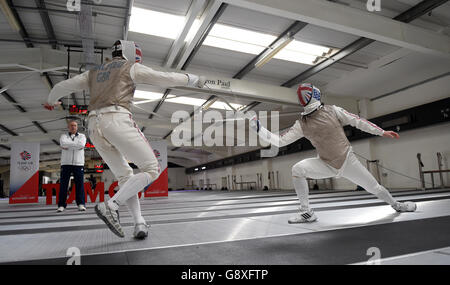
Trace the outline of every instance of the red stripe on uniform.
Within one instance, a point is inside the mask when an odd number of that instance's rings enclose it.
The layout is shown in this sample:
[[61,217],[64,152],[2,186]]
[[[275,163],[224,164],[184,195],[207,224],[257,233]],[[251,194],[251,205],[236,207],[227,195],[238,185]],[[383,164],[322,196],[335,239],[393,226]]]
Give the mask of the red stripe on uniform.
[[383,129],[369,121],[364,119],[362,119],[358,116],[354,114],[350,113],[345,110],[344,111],[345,113],[355,118],[363,121],[369,124],[375,128],[379,130],[384,131]]

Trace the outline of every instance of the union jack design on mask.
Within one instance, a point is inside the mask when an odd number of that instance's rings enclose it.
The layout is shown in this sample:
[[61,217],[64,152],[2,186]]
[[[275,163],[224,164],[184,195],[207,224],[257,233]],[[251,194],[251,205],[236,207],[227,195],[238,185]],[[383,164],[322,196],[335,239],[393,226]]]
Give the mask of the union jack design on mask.
[[322,100],[321,99],[321,95],[320,90],[316,87],[309,83],[304,83],[299,86],[297,92],[300,104],[304,107],[308,105],[311,101],[312,97],[313,98],[318,101]]

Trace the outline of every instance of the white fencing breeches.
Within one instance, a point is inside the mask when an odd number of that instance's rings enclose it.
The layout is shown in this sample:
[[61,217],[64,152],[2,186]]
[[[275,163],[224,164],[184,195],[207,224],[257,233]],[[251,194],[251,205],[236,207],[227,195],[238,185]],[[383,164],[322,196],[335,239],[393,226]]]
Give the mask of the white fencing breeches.
[[385,188],[379,184],[369,171],[362,165],[351,150],[350,150],[342,168],[338,170],[330,166],[319,158],[311,158],[303,160],[295,164],[292,168],[292,172],[294,187],[301,204],[301,208],[309,209],[308,192],[308,184],[306,178],[319,179],[334,177],[343,177],[362,187],[368,192],[373,194],[385,202],[391,205],[395,204],[395,200]]
[[[89,136],[96,149],[107,164],[119,183],[119,191],[108,201],[108,205],[115,209],[126,203],[134,219],[135,223],[143,223],[137,194],[158,177],[160,173],[160,166],[149,143],[136,124],[129,113],[100,113],[94,116],[90,116],[88,124],[89,132]],[[131,167],[129,166],[128,161],[134,162],[142,172],[134,175]]]

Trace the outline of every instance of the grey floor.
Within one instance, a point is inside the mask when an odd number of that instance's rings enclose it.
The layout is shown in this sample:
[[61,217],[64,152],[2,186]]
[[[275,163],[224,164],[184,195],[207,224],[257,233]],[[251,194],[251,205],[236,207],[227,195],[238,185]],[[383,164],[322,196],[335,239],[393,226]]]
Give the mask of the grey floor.
[[144,218],[151,224],[149,239],[137,241],[132,238],[133,222],[125,206],[121,211],[121,219],[126,235],[123,240],[112,234],[96,216],[93,210],[94,204],[87,204],[87,212],[78,212],[73,204],[62,214],[55,213],[56,206],[47,206],[43,198],[39,204],[25,205],[8,205],[8,200],[0,200],[0,263],[29,264],[66,264],[68,249],[76,247],[80,250],[82,264],[366,264],[372,256],[369,249],[376,248],[381,255],[375,261],[381,264],[450,264],[450,189],[421,191],[394,191],[394,197],[401,201],[412,200],[417,202],[418,210],[414,213],[397,213],[391,208],[364,191],[342,191],[312,192],[310,201],[319,219],[316,223],[291,225],[287,223],[288,218],[297,212],[298,202],[293,191],[262,192],[258,191],[191,191],[169,192],[169,198],[145,199],[141,201]]

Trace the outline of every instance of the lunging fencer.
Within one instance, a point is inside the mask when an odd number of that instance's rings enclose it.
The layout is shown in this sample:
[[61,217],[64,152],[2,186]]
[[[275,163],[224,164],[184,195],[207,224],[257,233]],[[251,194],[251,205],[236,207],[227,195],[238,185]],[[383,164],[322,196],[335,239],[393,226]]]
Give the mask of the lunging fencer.
[[[203,88],[205,82],[204,78],[193,74],[156,71],[142,64],[142,51],[133,41],[117,40],[112,47],[112,60],[65,81],[56,84],[50,93],[45,107],[51,109],[56,105],[59,99],[76,91],[89,90],[90,96],[88,123],[89,136],[96,149],[118,180],[119,190],[113,197],[106,202],[97,204],[95,208],[98,217],[102,219],[113,233],[120,237],[124,237],[124,233],[119,220],[119,207],[126,204],[134,220],[135,227],[133,234],[135,238],[144,239],[148,234],[148,226],[141,213],[138,193],[158,178],[161,169],[152,149],[146,138],[132,118],[131,107],[136,84],[148,84],[163,87],[186,86]],[[133,162],[142,172],[133,175],[133,169],[129,166],[128,161]]]
[[390,205],[398,212],[411,212],[416,210],[416,204],[412,202],[397,202],[384,187],[380,185],[368,170],[357,159],[343,130],[343,126],[350,125],[370,134],[391,138],[400,138],[396,132],[384,130],[372,123],[335,105],[324,105],[321,101],[321,93],[319,89],[311,84],[305,83],[298,87],[297,93],[300,105],[305,108],[300,117],[288,131],[280,136],[272,133],[262,126],[256,116],[250,117],[250,127],[259,134],[260,138],[278,147],[290,144],[303,137],[307,138],[317,150],[318,157],[303,160],[295,164],[292,168],[293,185],[300,202],[299,214],[289,219],[288,223],[302,223],[316,221],[317,217],[309,204],[307,178],[320,179],[334,177],[343,177],[362,187],[367,191]]

